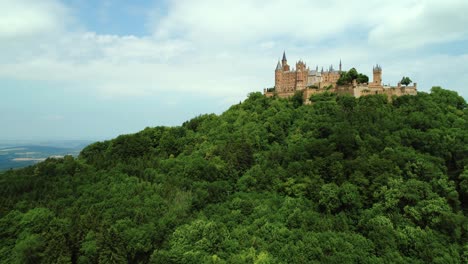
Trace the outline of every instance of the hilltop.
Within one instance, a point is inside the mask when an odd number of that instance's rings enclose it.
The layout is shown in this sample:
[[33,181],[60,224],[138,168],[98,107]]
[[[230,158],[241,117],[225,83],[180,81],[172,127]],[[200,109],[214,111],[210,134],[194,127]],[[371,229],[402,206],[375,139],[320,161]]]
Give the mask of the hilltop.
[[386,94],[356,97],[326,93],[315,95],[313,105],[303,105],[300,98],[268,98],[260,93],[251,93],[244,102],[232,106],[221,115],[209,114],[199,116],[175,127],[155,127],[87,146],[77,158],[50,159],[24,169],[6,172],[0,176],[0,263],[317,263],[460,263],[468,261],[468,111],[466,101],[455,92],[434,87],[429,94],[421,92],[413,96],[405,95],[389,101]]

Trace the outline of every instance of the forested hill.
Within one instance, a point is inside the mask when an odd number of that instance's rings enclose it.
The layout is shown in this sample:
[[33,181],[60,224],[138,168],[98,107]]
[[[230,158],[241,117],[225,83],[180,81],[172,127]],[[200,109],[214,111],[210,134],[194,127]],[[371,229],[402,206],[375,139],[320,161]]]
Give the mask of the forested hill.
[[431,92],[396,98],[391,102],[379,95],[357,98],[327,94],[315,96],[313,105],[302,105],[298,96],[291,99],[268,98],[253,92],[243,103],[233,106],[221,115],[201,115],[177,127],[161,127],[147,128],[136,134],[120,136],[113,140],[95,143],[85,148],[78,158],[50,159],[31,167],[5,172],[0,178],[0,263],[468,263],[468,111],[466,101],[454,92],[435,87]]

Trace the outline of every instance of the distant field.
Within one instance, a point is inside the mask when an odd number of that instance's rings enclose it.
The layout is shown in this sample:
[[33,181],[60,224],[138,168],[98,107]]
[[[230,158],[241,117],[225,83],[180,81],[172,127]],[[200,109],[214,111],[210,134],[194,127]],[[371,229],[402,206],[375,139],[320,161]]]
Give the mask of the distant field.
[[29,145],[24,145],[0,144],[0,171],[4,171],[10,169],[14,169],[29,166],[44,160],[49,157],[62,157],[66,155],[70,155],[77,156],[82,149],[91,142],[81,142],[71,141],[68,145],[62,141],[61,141],[56,144],[58,146]]

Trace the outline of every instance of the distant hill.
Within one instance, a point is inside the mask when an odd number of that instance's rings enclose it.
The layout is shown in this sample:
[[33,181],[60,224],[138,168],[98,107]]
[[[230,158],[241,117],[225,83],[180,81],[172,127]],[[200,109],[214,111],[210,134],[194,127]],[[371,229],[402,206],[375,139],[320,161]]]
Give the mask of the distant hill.
[[[90,143],[81,141],[79,142],[71,142],[68,147],[57,147],[45,145],[15,145],[14,142],[6,143],[2,146],[0,146],[0,171],[10,169],[14,169],[29,166],[44,160],[49,157],[62,157],[66,155],[70,155],[77,156],[84,147]],[[56,145],[63,146],[67,146],[66,142],[61,141],[59,142],[55,142]],[[50,142],[46,144],[54,144],[54,142]]]
[[88,145],[93,142],[95,142],[98,140],[0,140],[0,148],[12,147],[19,146],[43,146],[47,147],[66,148],[82,148]]
[[[386,95],[374,95],[357,98],[327,93],[314,96],[311,105],[302,105],[302,97],[282,98],[267,98],[260,93],[251,93],[244,102],[232,106],[221,115],[209,114],[199,116],[175,127],[155,127],[106,141],[93,143],[82,150],[78,158],[48,159],[33,166],[0,173],[0,263],[366,263],[468,263],[468,110],[466,101],[455,92],[434,87],[431,92],[399,97],[389,101]],[[7,153],[40,151],[33,148],[10,150]]]

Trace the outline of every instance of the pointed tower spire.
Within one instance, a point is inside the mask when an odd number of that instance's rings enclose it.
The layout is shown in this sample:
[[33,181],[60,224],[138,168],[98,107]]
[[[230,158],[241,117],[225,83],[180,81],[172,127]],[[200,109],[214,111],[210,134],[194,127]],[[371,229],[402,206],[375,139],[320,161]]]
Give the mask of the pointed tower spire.
[[283,52],[282,65],[283,67],[287,66],[287,61],[285,53],[285,51]]
[[340,73],[342,70],[342,62],[340,58],[339,69]]
[[280,71],[282,68],[280,61],[279,59],[276,67],[276,71]]

